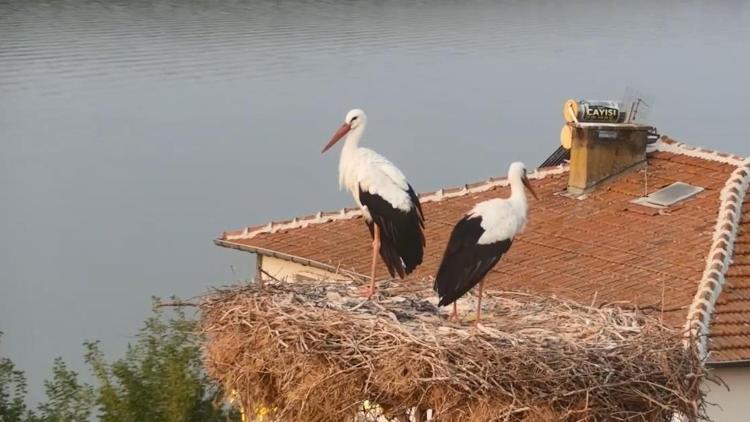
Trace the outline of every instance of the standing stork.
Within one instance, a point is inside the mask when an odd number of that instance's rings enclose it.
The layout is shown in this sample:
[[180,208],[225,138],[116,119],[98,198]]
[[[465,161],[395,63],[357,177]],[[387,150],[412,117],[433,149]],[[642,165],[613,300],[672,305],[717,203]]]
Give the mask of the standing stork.
[[538,199],[528,180],[524,163],[515,162],[510,165],[508,176],[511,189],[510,197],[505,199],[495,198],[477,204],[454,226],[433,286],[439,297],[438,306],[446,306],[453,303],[453,313],[451,318],[458,319],[456,301],[472,288],[479,283],[479,290],[475,325],[479,324],[483,283],[485,276],[509,249],[515,236],[522,231],[526,223],[528,206],[524,186]]
[[363,213],[372,238],[372,261],[370,286],[363,293],[368,299],[375,293],[375,271],[378,250],[392,278],[397,274],[401,278],[410,273],[422,262],[425,239],[423,232],[424,220],[420,202],[412,187],[408,183],[403,173],[387,159],[370,149],[358,147],[368,121],[365,112],[358,108],[348,112],[342,125],[334,134],[321,153],[325,152],[346,135],[346,140],[340,156],[339,169],[339,185],[349,190]]

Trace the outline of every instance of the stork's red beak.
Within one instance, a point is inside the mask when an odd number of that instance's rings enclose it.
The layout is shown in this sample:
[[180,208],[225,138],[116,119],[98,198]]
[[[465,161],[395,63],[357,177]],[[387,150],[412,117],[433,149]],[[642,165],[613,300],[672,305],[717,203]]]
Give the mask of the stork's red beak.
[[534,198],[538,200],[539,198],[536,193],[532,187],[528,178],[525,175],[522,177],[522,181],[525,187],[527,188]]
[[350,131],[351,127],[349,123],[344,123],[335,133],[330,140],[325,146],[321,152],[321,154],[324,153],[334,145],[338,141],[343,137]]

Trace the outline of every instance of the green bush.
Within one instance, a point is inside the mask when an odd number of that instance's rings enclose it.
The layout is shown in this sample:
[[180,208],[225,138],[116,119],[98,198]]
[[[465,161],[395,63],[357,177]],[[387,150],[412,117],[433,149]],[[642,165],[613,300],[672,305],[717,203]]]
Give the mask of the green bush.
[[240,421],[239,414],[223,405],[220,399],[220,392],[207,377],[202,368],[199,338],[195,333],[196,322],[190,319],[179,309],[166,313],[155,306],[152,316],[148,318],[136,336],[135,343],[129,344],[123,357],[109,363],[101,351],[98,341],[85,342],[85,360],[97,382],[92,386],[80,382],[76,373],[70,370],[60,358],[55,360],[52,379],[45,382],[46,400],[34,412],[26,406],[27,385],[23,372],[16,369],[9,359],[0,357],[0,422],[87,422],[93,414],[102,422],[211,422]]

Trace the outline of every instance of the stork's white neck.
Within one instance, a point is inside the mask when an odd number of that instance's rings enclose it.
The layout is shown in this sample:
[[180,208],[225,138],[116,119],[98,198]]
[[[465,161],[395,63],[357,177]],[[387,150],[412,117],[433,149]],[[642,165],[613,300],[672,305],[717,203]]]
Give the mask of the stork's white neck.
[[526,215],[527,210],[528,206],[527,199],[525,191],[525,187],[520,177],[514,177],[510,179],[511,194],[508,199],[512,206],[522,214],[520,215]]
[[365,128],[364,122],[359,124],[356,128],[351,129],[347,135],[346,141],[342,150],[342,158],[345,153],[357,149]]
[[354,174],[356,169],[357,152],[365,127],[365,123],[361,122],[358,126],[350,130],[348,134],[341,152],[339,166],[339,182],[340,188],[346,187],[354,193],[353,187],[356,181],[356,175]]

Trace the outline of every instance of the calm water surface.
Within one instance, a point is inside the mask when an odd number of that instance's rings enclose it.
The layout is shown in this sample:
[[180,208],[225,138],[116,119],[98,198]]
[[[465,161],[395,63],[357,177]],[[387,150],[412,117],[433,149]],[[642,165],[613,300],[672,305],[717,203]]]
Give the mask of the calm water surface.
[[365,107],[371,119],[364,142],[388,156],[404,170],[417,190],[431,190],[503,174],[509,162],[518,159],[537,165],[558,144],[562,102],[569,97],[618,100],[629,86],[648,94],[652,101],[651,120],[661,131],[689,143],[750,155],[750,141],[746,134],[750,30],[750,7],[747,2],[607,1],[326,1],[19,1],[0,1],[0,331],[5,331],[0,354],[12,357],[29,375],[35,400],[41,398],[41,380],[48,374],[53,357],[61,356],[80,370],[81,340],[101,338],[108,353],[119,353],[149,312],[151,295],[193,297],[210,287],[250,277],[251,256],[217,248],[210,241],[223,230],[352,204],[349,196],[336,190],[337,152],[321,157],[319,151],[351,107]]

